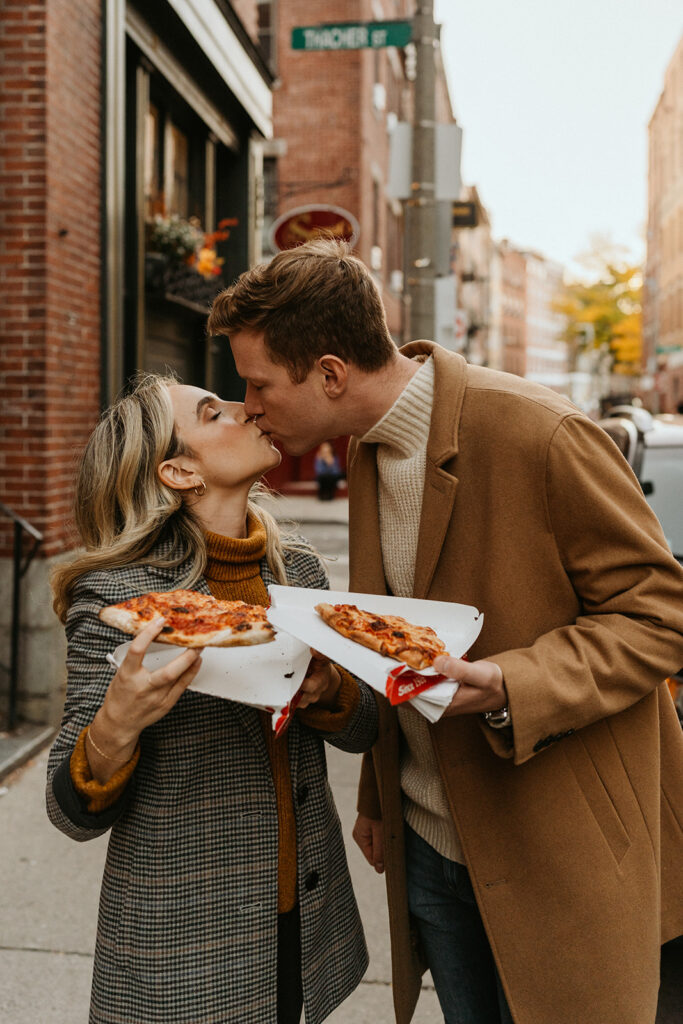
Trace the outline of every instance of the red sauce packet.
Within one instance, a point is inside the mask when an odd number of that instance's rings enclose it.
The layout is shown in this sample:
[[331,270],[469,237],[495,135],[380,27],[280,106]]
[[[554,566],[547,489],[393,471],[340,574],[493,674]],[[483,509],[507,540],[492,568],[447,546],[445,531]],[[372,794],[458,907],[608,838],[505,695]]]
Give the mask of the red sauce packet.
[[413,669],[400,665],[388,674],[386,685],[386,695],[392,705],[397,705],[406,701],[434,685],[447,679],[447,677],[439,674],[426,676]]
[[272,714],[273,727],[276,737],[283,735],[290,723],[295,710],[300,702],[302,694],[301,687],[286,705],[280,709],[274,710]]

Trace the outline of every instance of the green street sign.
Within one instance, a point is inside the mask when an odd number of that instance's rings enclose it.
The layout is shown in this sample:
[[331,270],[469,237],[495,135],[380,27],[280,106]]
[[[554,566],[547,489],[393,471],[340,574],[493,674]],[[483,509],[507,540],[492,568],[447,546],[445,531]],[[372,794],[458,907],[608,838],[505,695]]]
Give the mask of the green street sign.
[[412,39],[412,23],[408,21],[381,21],[377,22],[329,24],[305,27],[297,27],[292,30],[292,48],[296,50],[314,51],[333,50],[346,50],[368,48],[405,47]]

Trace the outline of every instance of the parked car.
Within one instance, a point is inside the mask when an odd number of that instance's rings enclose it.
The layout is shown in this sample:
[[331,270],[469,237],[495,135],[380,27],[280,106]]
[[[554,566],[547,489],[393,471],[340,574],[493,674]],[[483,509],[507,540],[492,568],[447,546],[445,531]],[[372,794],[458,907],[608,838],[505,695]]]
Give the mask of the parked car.
[[[653,415],[643,408],[632,406],[615,406],[599,424],[613,439],[637,476],[646,498],[659,520],[672,552],[679,562],[683,565],[683,416],[670,414]],[[683,723],[683,669],[668,680],[680,719]]]

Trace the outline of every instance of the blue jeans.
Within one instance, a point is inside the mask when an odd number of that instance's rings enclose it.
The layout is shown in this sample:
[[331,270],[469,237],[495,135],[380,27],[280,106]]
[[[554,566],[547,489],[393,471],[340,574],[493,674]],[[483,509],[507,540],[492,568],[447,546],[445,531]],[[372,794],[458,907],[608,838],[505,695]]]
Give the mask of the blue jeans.
[[426,960],[429,966],[446,1024],[513,1024],[474,895],[468,872],[465,866],[443,857],[406,825],[405,829],[406,861],[409,908],[416,924]]

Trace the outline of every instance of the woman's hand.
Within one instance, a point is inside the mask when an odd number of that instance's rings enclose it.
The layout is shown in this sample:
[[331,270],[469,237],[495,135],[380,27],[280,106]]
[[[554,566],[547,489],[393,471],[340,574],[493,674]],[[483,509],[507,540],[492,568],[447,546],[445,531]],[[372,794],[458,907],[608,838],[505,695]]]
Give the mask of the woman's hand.
[[92,735],[86,749],[93,776],[100,782],[105,782],[132,757],[141,731],[164,717],[176,703],[196,676],[201,664],[201,651],[196,649],[185,650],[164,666],[152,672],[143,667],[143,660],[149,646],[164,625],[164,618],[156,618],[134,638],[124,660],[111,681],[103,704],[95,716],[91,725]]
[[328,658],[311,648],[312,658],[305,677],[300,689],[301,696],[298,705],[298,709],[303,709],[315,703],[324,708],[329,708],[334,706],[336,696],[341,683],[341,677],[338,671]]

